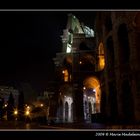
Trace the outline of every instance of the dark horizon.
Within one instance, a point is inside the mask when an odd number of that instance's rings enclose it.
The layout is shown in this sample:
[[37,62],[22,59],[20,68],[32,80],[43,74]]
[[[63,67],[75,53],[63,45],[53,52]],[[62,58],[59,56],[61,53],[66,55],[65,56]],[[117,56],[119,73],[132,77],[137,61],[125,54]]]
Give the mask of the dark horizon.
[[53,81],[54,77],[54,69],[53,58],[55,57],[56,53],[61,51],[62,44],[61,43],[61,37],[60,37],[63,33],[63,29],[67,28],[66,27],[67,21],[67,13],[74,13],[80,21],[86,24],[90,24],[94,25],[92,17],[94,18],[94,14],[92,14],[96,12],[78,11],[75,12],[73,11],[19,11],[0,11],[1,22],[0,23],[0,33],[1,31],[0,40],[0,65],[1,63],[0,72],[0,85],[17,85],[20,83],[24,82],[28,83],[39,92],[40,92],[47,88],[47,84],[49,81]]

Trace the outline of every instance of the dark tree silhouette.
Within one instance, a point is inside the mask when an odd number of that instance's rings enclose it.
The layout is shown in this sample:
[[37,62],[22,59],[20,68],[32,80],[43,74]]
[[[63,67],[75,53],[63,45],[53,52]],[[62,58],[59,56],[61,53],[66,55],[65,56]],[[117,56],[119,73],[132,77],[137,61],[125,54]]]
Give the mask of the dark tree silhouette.
[[1,96],[0,99],[0,119],[2,119],[3,115],[3,110],[4,100]]
[[19,93],[18,102],[18,108],[19,116],[19,120],[23,120],[24,118],[24,95],[22,91]]
[[8,101],[7,112],[7,119],[9,120],[13,120],[14,118],[13,114],[14,110],[14,100],[13,95],[14,94],[10,93]]

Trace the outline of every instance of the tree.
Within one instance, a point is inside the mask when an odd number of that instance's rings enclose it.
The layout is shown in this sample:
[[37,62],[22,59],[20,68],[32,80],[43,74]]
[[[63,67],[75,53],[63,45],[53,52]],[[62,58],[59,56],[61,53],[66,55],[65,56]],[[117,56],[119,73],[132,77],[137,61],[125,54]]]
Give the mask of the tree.
[[4,98],[1,98],[0,96],[0,120],[3,116],[3,108],[4,102]]
[[7,112],[7,119],[9,120],[13,120],[14,118],[13,114],[14,110],[14,100],[13,95],[14,94],[10,93],[8,101]]

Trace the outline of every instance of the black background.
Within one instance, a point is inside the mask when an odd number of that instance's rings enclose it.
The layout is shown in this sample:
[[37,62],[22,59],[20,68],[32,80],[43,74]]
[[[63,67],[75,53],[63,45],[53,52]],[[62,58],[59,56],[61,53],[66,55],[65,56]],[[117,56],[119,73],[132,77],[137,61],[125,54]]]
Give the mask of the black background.
[[[49,1],[46,5],[46,1],[34,1],[33,3],[28,1],[20,1],[16,2],[12,1],[9,3],[7,1],[3,4],[0,4],[0,8],[3,9],[56,9],[54,10],[59,9],[103,9],[107,10],[114,9],[120,9],[124,10],[127,9],[129,10],[134,9],[139,9],[139,3],[137,0],[129,1],[108,0],[101,0],[91,1],[93,0],[85,1],[76,2],[74,1],[69,1],[61,0],[61,2],[59,1]],[[74,132],[70,132],[64,131],[60,132],[46,131],[9,131],[1,131],[0,133],[1,139],[25,139],[48,139],[52,140],[63,139],[76,139],[80,140],[85,139],[95,139],[95,134],[96,132],[100,132],[98,131],[90,131],[82,132],[84,131]],[[100,138],[101,137],[96,137],[96,138]],[[129,138],[127,137],[122,137],[125,138]],[[103,139],[105,138],[107,137],[103,137]],[[118,138],[119,140],[119,137],[115,137]],[[59,47],[58,51],[60,49]],[[113,139],[115,138],[114,136]]]
[[70,10],[27,10],[12,10],[0,11],[0,69],[0,84],[4,85],[8,85],[17,86],[19,83],[24,82],[28,83],[38,92],[43,92],[47,86],[47,83],[54,80],[54,64],[53,59],[56,55],[56,53],[61,51],[62,48],[61,37],[60,37],[63,33],[63,29],[65,29],[67,24],[67,17],[68,13],[73,13],[78,19],[79,17],[80,22],[84,22],[88,26],[94,28],[94,23],[95,11],[87,11],[82,10],[78,11]]

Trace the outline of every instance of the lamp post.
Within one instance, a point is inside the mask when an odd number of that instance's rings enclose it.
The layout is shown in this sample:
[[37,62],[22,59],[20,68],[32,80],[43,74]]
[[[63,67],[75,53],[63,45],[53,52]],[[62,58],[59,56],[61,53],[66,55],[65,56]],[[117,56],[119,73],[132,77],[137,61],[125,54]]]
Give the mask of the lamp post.
[[30,106],[26,106],[25,109],[25,122],[31,121],[30,120]]

